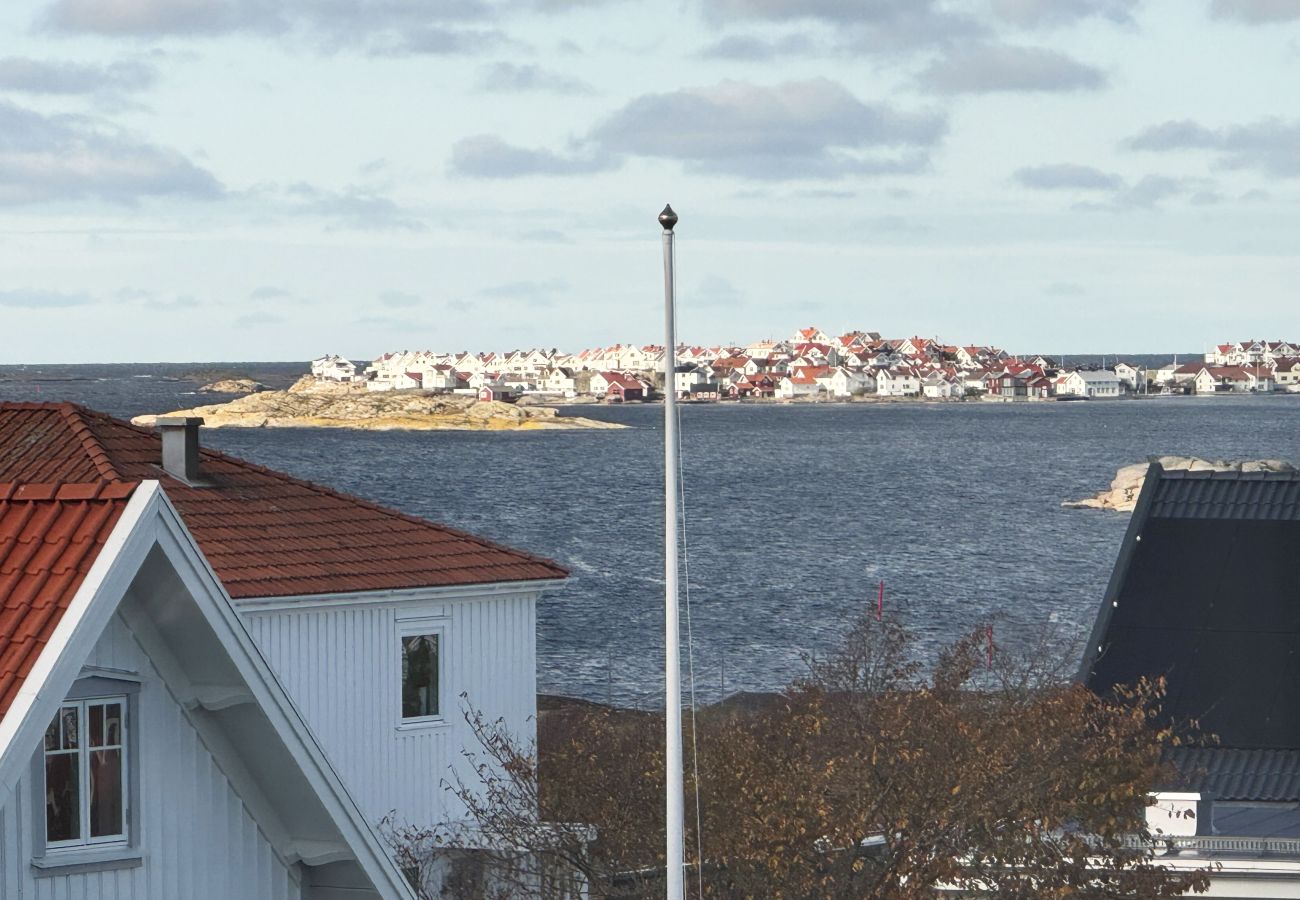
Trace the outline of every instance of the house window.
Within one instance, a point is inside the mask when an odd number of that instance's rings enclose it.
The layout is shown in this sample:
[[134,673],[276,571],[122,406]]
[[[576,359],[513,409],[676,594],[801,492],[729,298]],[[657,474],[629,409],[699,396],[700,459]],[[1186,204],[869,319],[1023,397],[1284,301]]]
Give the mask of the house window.
[[435,719],[441,715],[440,693],[440,631],[431,631],[419,633],[406,633],[401,636],[402,659],[401,669],[402,719],[407,721],[414,720]]
[[44,733],[44,762],[46,848],[81,847],[125,842],[127,814],[127,698],[121,697],[65,701]]

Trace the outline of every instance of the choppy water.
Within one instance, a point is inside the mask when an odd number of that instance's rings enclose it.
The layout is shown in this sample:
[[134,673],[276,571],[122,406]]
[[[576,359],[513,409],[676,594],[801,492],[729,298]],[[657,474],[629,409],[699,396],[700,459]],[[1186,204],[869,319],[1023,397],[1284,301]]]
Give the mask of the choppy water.
[[[726,690],[776,688],[801,670],[800,652],[826,649],[855,611],[874,605],[877,580],[887,580],[887,608],[937,642],[993,617],[1004,641],[1048,621],[1081,631],[1090,625],[1128,518],[1110,513],[1062,510],[1060,501],[1100,490],[1118,467],[1162,452],[1231,458],[1277,457],[1300,462],[1299,396],[1163,399],[1063,404],[691,405],[682,409],[686,508],[697,678],[705,698]],[[636,426],[624,431],[514,434],[366,432],[330,430],[219,430],[204,435],[209,446],[557,559],[574,573],[567,587],[544,598],[539,611],[540,689],[631,703],[656,704],[662,668],[661,442],[660,407],[585,408],[580,412]],[[205,366],[46,367],[38,377],[86,376],[86,381],[32,381],[34,371],[0,366],[0,399],[72,399],[124,416],[198,403],[189,382],[162,381]],[[262,377],[288,381],[302,364],[252,365]]]

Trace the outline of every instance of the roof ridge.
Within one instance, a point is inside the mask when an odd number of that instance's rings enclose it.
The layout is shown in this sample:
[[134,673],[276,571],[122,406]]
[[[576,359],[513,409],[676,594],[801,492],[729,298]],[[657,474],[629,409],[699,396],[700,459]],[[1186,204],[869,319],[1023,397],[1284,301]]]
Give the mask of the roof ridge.
[[94,435],[84,420],[85,415],[95,412],[88,408],[72,402],[13,404],[19,408],[40,409],[50,409],[58,411],[65,423],[81,443],[89,459],[105,481],[126,481],[112,464],[104,447]]

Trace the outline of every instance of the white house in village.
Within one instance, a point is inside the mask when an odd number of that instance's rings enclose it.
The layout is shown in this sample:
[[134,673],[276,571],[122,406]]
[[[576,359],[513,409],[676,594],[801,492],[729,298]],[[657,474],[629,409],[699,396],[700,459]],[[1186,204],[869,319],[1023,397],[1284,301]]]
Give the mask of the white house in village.
[[809,374],[794,373],[782,377],[777,383],[776,390],[776,396],[785,399],[792,399],[800,397],[813,397],[825,394],[825,390],[816,377]]
[[1125,362],[1119,362],[1113,368],[1116,377],[1127,391],[1137,391],[1140,386],[1140,382],[1144,377],[1144,373],[1133,365]]
[[1083,371],[1079,370],[1061,374],[1056,380],[1055,387],[1057,395],[1070,395],[1093,399],[1111,399],[1119,397],[1122,392],[1120,382],[1115,373],[1107,370],[1099,371]]
[[[158,521],[174,522],[176,551],[165,559],[145,545],[143,571],[158,583],[145,591],[127,580],[113,582],[125,614],[102,652],[83,639],[29,716],[14,717],[15,705],[0,721],[0,743],[11,742],[22,765],[3,756],[2,771],[26,773],[61,699],[90,729],[126,748],[124,802],[141,829],[117,840],[124,855],[111,869],[143,869],[140,875],[115,874],[115,885],[141,885],[115,894],[75,889],[72,896],[180,897],[175,881],[203,865],[223,870],[212,878],[223,889],[194,897],[406,897],[372,831],[384,817],[421,827],[465,817],[463,808],[440,784],[455,771],[474,783],[460,750],[475,746],[464,712],[499,720],[525,744],[535,738],[536,690],[535,609],[539,595],[565,579],[565,571],[542,559],[199,448],[197,419],[161,420],[159,436],[71,404],[0,404],[0,484],[23,481],[21,466],[46,447],[45,476],[83,493],[87,476],[121,493],[154,480],[156,488],[134,490],[153,504],[146,543],[162,534]],[[9,817],[0,829],[0,871],[13,883],[43,883],[35,836],[28,832],[32,789],[10,778],[0,799]],[[100,726],[111,709],[88,702],[123,696],[126,743]],[[130,749],[146,731],[129,723],[138,714],[140,726],[167,721],[168,736],[155,748]],[[136,702],[131,684],[73,686],[78,667],[92,676],[143,684]],[[83,811],[79,833],[100,841],[99,812]],[[47,754],[82,754],[55,732]],[[372,893],[346,894],[325,891],[350,879]],[[186,564],[183,537],[196,543],[203,556]],[[429,877],[439,878],[458,862],[449,856]],[[41,864],[60,876],[71,873],[57,859]],[[268,886],[244,887],[238,879],[255,874]],[[203,745],[212,760],[192,748],[173,758],[171,749]],[[70,827],[63,824],[55,851],[65,849]],[[183,595],[195,607],[160,607]]]
[[921,380],[918,374],[914,369],[897,367],[879,369],[876,374],[876,392],[878,396],[887,397],[894,397],[915,396],[921,394]]
[[354,363],[338,355],[326,355],[311,362],[311,373],[314,378],[320,381],[345,383],[365,380],[364,367],[359,367]]
[[929,399],[949,399],[965,397],[965,388],[963,382],[942,372],[936,371],[928,374],[922,381],[922,395]]
[[818,380],[826,389],[831,396],[841,398],[850,397],[863,393],[875,391],[875,380],[866,373],[852,371],[843,367],[836,367]]
[[9,483],[0,489],[0,571],[5,571],[5,615],[0,628],[0,671],[4,671],[0,718],[0,897],[63,898],[339,900],[413,897],[409,887],[267,663],[157,480],[134,483]]
[[1236,366],[1202,366],[1192,380],[1193,389],[1196,394],[1211,394],[1225,392],[1241,393],[1258,391],[1269,392],[1273,390],[1272,374],[1265,368],[1260,368],[1258,375],[1253,369]]

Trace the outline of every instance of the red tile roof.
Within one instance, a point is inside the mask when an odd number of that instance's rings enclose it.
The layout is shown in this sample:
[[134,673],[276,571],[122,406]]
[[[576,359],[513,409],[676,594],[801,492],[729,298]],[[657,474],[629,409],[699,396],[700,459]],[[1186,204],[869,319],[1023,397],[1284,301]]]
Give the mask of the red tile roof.
[[211,450],[202,450],[201,471],[207,486],[192,487],[165,474],[157,464],[161,458],[160,439],[155,433],[74,404],[0,404],[0,482],[21,480],[25,471],[42,470],[46,479],[70,482],[159,480],[232,598],[271,597],[558,579],[568,573],[552,562],[449,527],[399,512]]
[[38,483],[0,483],[0,718],[6,713],[124,509],[136,483],[97,481],[77,484]]

